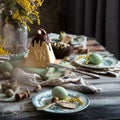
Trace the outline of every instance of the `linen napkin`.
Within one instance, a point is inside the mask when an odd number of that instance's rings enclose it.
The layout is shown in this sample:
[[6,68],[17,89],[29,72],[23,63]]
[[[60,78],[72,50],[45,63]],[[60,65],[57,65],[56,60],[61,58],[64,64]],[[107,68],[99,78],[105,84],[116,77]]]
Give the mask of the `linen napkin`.
[[39,84],[43,87],[59,86],[63,86],[63,87],[68,89],[80,91],[86,93],[96,93],[100,91],[100,89],[90,84],[85,80],[82,78],[81,78],[74,73],[74,72],[59,70],[57,68],[56,72],[57,70],[56,74],[54,70],[50,71],[49,71],[44,75],[46,76],[47,74],[47,79],[45,80],[38,76],[39,75],[35,73],[33,74],[34,73],[29,73],[19,68],[15,68],[15,70],[13,70],[12,74],[18,81],[18,83],[21,87],[24,86],[34,87],[34,85]]
[[[63,87],[68,89],[75,90],[86,93],[96,93],[100,91],[102,89],[95,87],[97,86],[92,85],[89,83],[84,79],[78,76],[79,75],[74,72],[72,72],[68,70],[66,70],[59,68],[49,67],[51,68],[47,68],[47,71],[41,72],[44,73],[44,77],[43,74],[42,74],[42,78],[46,78],[46,80],[42,79],[41,79],[38,81],[40,85],[44,87],[49,86],[63,86]],[[61,62],[62,67],[63,66],[66,66],[70,68],[74,68],[74,66],[73,66],[68,62]],[[40,74],[41,77],[40,69],[30,69],[34,72],[38,74]]]
[[[32,73],[31,73],[20,68],[14,68],[12,72],[12,76],[17,79],[20,86],[26,86],[24,85],[34,87],[34,85],[39,84],[43,87],[60,86],[62,86],[68,89],[80,91],[86,93],[96,93],[100,91],[100,89],[95,86],[94,86],[90,84],[85,80],[84,79],[79,77],[76,73],[66,70],[58,68],[57,68],[51,67],[53,68],[47,68],[47,69],[46,73],[45,71],[43,72],[43,70],[42,68],[42,73],[45,73],[44,74],[44,77],[42,76],[41,78],[41,70],[39,69],[31,69],[33,68],[29,69],[29,68],[26,70],[32,70]],[[65,65],[69,66],[68,65],[70,66],[70,64],[66,62],[65,62],[61,65],[67,66]],[[47,79],[42,79],[45,78]],[[71,66],[72,68],[72,65]]]
[[43,86],[51,86],[49,87],[54,86],[61,86],[67,89],[69,89],[79,91],[85,93],[96,93],[100,91],[102,89],[95,87],[97,86],[92,85],[82,78],[81,78],[77,76],[76,75],[75,73],[71,72],[69,72],[69,73],[63,76],[59,77],[56,79],[47,79],[49,80],[39,82],[40,85]]

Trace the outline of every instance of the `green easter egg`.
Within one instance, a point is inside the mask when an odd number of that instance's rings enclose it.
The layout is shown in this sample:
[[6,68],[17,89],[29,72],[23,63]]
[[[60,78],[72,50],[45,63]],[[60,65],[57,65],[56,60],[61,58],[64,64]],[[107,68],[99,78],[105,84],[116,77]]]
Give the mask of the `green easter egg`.
[[66,89],[60,86],[57,86],[53,88],[52,91],[52,95],[53,97],[57,97],[61,100],[62,100],[68,97],[68,93]]
[[102,56],[96,53],[92,53],[92,55],[91,53],[88,59],[89,63],[96,65],[102,62],[103,60]]
[[14,69],[13,68],[12,64],[6,61],[5,61],[1,63],[0,66],[0,71],[3,72],[10,72]]

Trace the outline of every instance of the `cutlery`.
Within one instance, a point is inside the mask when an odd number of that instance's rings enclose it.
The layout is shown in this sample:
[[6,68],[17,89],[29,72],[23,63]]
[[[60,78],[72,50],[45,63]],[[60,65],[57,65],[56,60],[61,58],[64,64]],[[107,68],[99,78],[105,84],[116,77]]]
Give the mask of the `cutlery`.
[[64,108],[71,109],[75,109],[76,107],[76,105],[74,103],[68,102],[64,100],[59,100],[59,101],[45,105],[35,108],[38,110],[42,110],[46,109],[55,105],[58,105]]
[[50,104],[45,105],[35,108],[38,110],[43,110],[55,105],[57,103],[52,103]]
[[55,105],[60,103],[66,100],[60,100],[56,102],[55,102],[45,105],[35,108],[38,110],[43,110]]
[[99,75],[95,74],[89,72],[89,73],[84,71],[75,69],[76,68],[71,68],[60,65],[52,63],[49,64],[50,67],[54,67],[64,69],[66,69],[70,71],[82,74],[89,76],[96,79],[99,79],[101,77]]

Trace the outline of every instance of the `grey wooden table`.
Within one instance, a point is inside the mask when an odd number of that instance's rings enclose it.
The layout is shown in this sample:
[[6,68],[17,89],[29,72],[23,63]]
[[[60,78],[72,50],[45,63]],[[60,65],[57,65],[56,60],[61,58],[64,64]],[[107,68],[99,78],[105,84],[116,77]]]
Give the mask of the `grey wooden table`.
[[[99,79],[94,79],[86,78],[87,81],[92,84],[96,86],[101,88],[102,90],[100,93],[96,94],[85,94],[89,97],[90,101],[90,105],[84,110],[76,113],[68,114],[58,114],[48,113],[43,111],[39,111],[35,110],[34,106],[32,104],[30,99],[28,102],[29,103],[26,103],[27,108],[23,110],[24,111],[18,114],[0,112],[0,120],[4,119],[5,120],[44,120],[60,120],[64,119],[69,120],[92,120],[111,119],[120,119],[120,77],[117,78],[113,77],[105,76],[101,76],[101,78]],[[95,50],[104,51],[105,49],[101,46],[95,43],[95,41],[89,41],[88,46],[91,50]],[[0,102],[0,109],[4,108],[10,105],[10,104],[14,106],[16,104],[16,105],[21,103],[11,103]],[[12,107],[11,108],[12,110]]]
[[[61,115],[63,114],[57,114],[49,113],[42,111],[36,111],[34,107],[33,105],[32,107],[32,103],[29,103],[29,107],[25,110],[19,114],[15,114],[11,113],[5,114],[4,113],[0,114],[0,120],[4,119],[5,120],[23,119],[24,120],[42,120],[44,119],[49,120],[60,119],[58,120],[65,119],[77,120],[82,119],[88,120],[105,119],[120,119],[120,77],[118,78],[105,77],[101,77],[101,79],[96,80],[90,79],[89,82],[103,89],[102,90],[100,93],[96,94],[87,94],[90,100],[90,104],[87,109],[84,110],[76,113],[71,114],[67,114]],[[3,106],[1,105],[6,103],[0,103],[0,106]],[[7,108],[7,105],[6,106]]]

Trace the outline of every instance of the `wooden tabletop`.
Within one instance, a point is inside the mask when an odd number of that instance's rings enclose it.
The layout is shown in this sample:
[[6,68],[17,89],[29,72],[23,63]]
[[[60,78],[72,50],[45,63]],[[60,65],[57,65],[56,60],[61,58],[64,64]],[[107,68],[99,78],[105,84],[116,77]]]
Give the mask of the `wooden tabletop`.
[[[15,119],[20,120],[24,119],[23,120],[60,120],[64,119],[69,120],[79,120],[79,119],[83,120],[87,120],[106,119],[120,119],[120,77],[116,78],[115,77],[105,76],[101,75],[101,78],[99,79],[92,79],[86,78],[87,81],[92,84],[96,86],[101,88],[103,90],[99,93],[95,94],[85,94],[89,97],[90,101],[90,105],[87,108],[82,111],[74,113],[68,114],[55,114],[42,111],[38,111],[34,109],[36,108],[32,105],[31,100],[31,99],[24,101],[25,103],[26,108],[21,112],[17,114],[11,113],[7,112],[9,113],[0,112],[0,120],[4,119],[5,120],[13,120]],[[106,52],[105,48],[98,43],[94,40],[88,40],[87,47],[92,51]],[[4,108],[11,105],[11,108],[12,110],[15,105],[23,103],[23,102],[14,103],[0,102],[0,109]],[[19,107],[18,110],[19,112]]]

